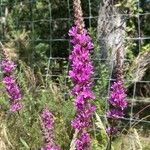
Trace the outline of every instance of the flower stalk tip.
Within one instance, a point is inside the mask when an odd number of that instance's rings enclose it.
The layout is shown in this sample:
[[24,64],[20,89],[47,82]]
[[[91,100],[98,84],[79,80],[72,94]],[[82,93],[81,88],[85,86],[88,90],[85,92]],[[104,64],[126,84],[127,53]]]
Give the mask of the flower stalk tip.
[[72,95],[74,95],[75,99],[76,116],[72,122],[71,121],[72,127],[76,130],[78,130],[78,137],[75,144],[76,144],[76,150],[88,150],[90,147],[90,143],[91,141],[90,136],[88,132],[88,129],[91,125],[91,118],[96,108],[91,102],[96,98],[91,90],[92,81],[91,78],[93,74],[93,66],[90,55],[91,50],[94,48],[91,38],[84,27],[84,24],[82,16],[82,12],[80,4],[80,0],[74,0],[75,23],[75,26],[72,27],[69,31],[69,35],[71,39],[70,41],[73,47],[73,49],[71,53],[70,54],[69,59],[71,62],[71,68],[69,72],[69,75],[72,80],[74,84],[74,86],[71,91]]

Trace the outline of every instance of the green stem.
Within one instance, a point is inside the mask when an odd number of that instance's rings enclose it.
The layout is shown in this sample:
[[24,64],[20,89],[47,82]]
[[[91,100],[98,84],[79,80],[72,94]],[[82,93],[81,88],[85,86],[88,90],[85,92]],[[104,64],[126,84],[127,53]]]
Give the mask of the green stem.
[[112,136],[110,135],[108,143],[106,150],[111,150],[112,148]]

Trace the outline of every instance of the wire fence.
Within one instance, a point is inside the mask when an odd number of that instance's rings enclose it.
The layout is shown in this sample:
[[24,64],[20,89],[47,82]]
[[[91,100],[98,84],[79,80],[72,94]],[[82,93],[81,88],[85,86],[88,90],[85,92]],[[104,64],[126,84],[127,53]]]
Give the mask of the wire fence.
[[[9,8],[10,7],[17,10],[14,14],[16,13],[16,17],[14,18],[15,30],[21,29],[25,29],[31,32],[32,37],[28,40],[33,44],[33,47],[35,47],[37,43],[45,43],[49,45],[49,50],[48,54],[49,56],[47,61],[46,78],[48,80],[50,76],[56,79],[62,76],[61,72],[53,71],[52,70],[57,68],[64,70],[65,74],[65,78],[63,81],[64,86],[69,84],[69,78],[67,74],[69,68],[68,57],[69,51],[71,50],[71,46],[69,42],[69,37],[66,35],[73,22],[73,18],[72,1],[70,0],[55,1],[51,0],[37,1],[39,0],[15,0],[10,3],[5,0],[0,0],[0,17],[1,21],[0,26],[1,27],[0,40],[4,43],[8,40],[4,37],[6,37],[9,31],[5,28],[6,18]],[[129,116],[123,119],[130,121],[130,127],[132,124],[132,122],[141,122],[150,124],[150,120],[146,116],[142,116],[142,119],[135,115],[137,111],[137,102],[138,104],[138,111],[144,109],[142,108],[147,107],[145,110],[149,109],[147,106],[150,105],[150,97],[137,97],[137,88],[138,84],[143,84],[143,88],[145,85],[149,85],[147,91],[150,94],[150,79],[145,80],[135,81],[133,78],[127,81],[132,83],[131,95],[128,97],[129,107],[128,112]],[[138,44],[137,56],[141,51],[141,43],[147,39],[147,44],[150,40],[150,33],[147,35],[142,34],[141,27],[145,25],[146,23],[141,24],[141,17],[150,16],[150,12],[146,11],[140,12],[140,1],[137,1],[137,11],[136,16],[132,14],[123,13],[119,14],[128,18],[133,17],[137,20],[137,26],[138,32],[136,35],[126,36],[125,40],[131,41],[136,41]],[[88,28],[97,28],[97,23],[99,7],[101,0],[87,0],[85,5],[83,5],[84,17],[85,23]],[[99,95],[97,99],[103,99],[100,97],[104,97],[104,101],[106,102],[106,110],[107,108],[107,100],[109,95],[110,83],[107,87],[105,94]],[[40,1],[39,5],[43,3],[45,9],[38,18],[35,13],[39,14],[38,10],[42,7],[35,5]],[[39,29],[45,27],[46,33],[42,30],[42,34],[47,36],[40,36],[40,30],[39,33],[39,37],[35,36],[34,35],[37,28]],[[97,62],[99,64],[104,61],[107,61],[107,59],[95,58],[94,57],[93,62]],[[106,80],[107,84],[114,80],[112,77],[111,72]],[[94,76],[94,81],[101,79],[101,74],[98,76]],[[62,4],[58,13],[57,9],[57,16],[55,7]],[[126,58],[125,57],[124,62],[132,62],[133,60]],[[113,66],[106,68],[112,72],[113,70]],[[21,17],[22,14],[27,15],[26,19]],[[68,95],[69,93],[67,90],[63,92]],[[116,17],[113,14],[109,17]],[[104,117],[104,114],[99,115]],[[48,16],[44,16],[45,13]],[[11,40],[13,43],[13,38]],[[110,61],[114,61],[109,59],[108,59]],[[149,114],[145,114],[148,116]]]

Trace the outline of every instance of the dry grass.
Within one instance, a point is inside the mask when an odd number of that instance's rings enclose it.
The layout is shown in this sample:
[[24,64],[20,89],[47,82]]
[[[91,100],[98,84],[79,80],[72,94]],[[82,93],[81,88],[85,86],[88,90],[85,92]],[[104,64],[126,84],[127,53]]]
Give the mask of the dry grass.
[[150,141],[149,139],[150,137],[145,137],[142,135],[138,133],[136,129],[131,129],[129,133],[130,134],[124,135],[123,135],[115,141],[114,141],[113,146],[115,149],[113,150],[150,150]]
[[145,51],[145,52],[138,55],[133,62],[130,69],[132,73],[134,81],[136,82],[141,80],[145,74],[146,70],[150,67],[150,58],[149,60],[150,56],[150,50],[149,50]]

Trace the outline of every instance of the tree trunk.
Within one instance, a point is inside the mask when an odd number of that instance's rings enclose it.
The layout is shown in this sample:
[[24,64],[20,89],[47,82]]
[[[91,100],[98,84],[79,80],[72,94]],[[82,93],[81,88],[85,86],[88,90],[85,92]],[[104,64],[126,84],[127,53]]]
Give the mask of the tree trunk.
[[111,2],[111,0],[103,0],[103,2],[100,6],[99,13],[98,21],[97,36],[99,41],[100,49],[100,59],[105,59],[109,61],[112,66],[113,64],[111,63],[114,63],[116,59],[116,52],[118,48],[121,52],[122,61],[121,62],[122,64],[124,57],[125,53],[124,49],[125,32],[125,28],[126,24],[124,16],[120,15],[120,10],[115,7]]

